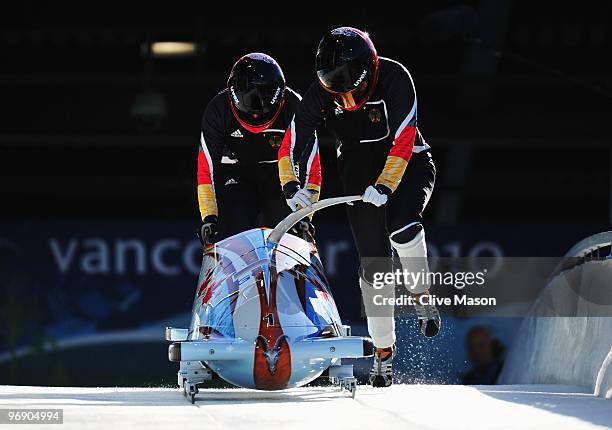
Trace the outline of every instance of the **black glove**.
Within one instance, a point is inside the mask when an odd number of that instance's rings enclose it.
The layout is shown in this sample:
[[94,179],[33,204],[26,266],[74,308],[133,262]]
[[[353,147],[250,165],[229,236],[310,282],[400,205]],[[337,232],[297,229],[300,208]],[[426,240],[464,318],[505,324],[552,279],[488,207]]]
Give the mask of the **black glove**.
[[309,218],[304,218],[296,224],[291,228],[290,233],[307,241],[314,243],[315,228],[313,224],[310,222]]
[[282,190],[287,200],[291,199],[300,188],[300,186],[299,182],[294,181],[290,181],[284,185]]
[[218,221],[218,217],[214,215],[210,215],[205,217],[197,231],[197,235],[199,239],[203,246],[209,245],[213,244],[218,233],[218,229],[217,227]]

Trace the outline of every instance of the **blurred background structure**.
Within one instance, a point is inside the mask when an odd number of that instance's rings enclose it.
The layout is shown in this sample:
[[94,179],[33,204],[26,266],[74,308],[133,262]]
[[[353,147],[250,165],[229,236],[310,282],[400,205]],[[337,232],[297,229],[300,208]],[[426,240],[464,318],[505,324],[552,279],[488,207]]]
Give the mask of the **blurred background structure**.
[[[274,56],[283,67],[289,86],[303,94],[314,79],[314,54],[322,33],[334,27],[348,25],[368,30],[380,54],[403,62],[414,76],[419,102],[419,127],[432,148],[438,169],[438,183],[426,215],[430,253],[442,256],[560,256],[579,239],[608,227],[611,219],[611,146],[612,64],[607,57],[612,47],[612,5],[543,4],[508,0],[413,2],[407,11],[397,11],[395,3],[335,5],[282,13],[291,6],[237,7],[229,12],[203,4],[200,9],[123,6],[120,12],[96,4],[61,10],[55,5],[23,1],[18,9],[0,15],[0,93],[2,102],[0,128],[0,383],[58,384],[154,384],[174,380],[174,370],[166,361],[161,328],[173,321],[183,321],[191,303],[201,251],[193,233],[198,221],[195,187],[196,156],[201,116],[208,101],[224,87],[231,65],[245,52],[260,51]],[[356,259],[342,207],[315,217],[322,255],[342,314],[352,321],[359,321],[359,294],[356,282]],[[456,321],[435,345],[437,357],[455,361],[434,375],[426,372],[418,378],[452,383],[467,369],[463,335],[473,323]],[[339,191],[332,137],[322,131],[323,198]],[[498,323],[498,339],[511,342],[511,322]],[[121,341],[139,338],[141,348],[127,354]]]

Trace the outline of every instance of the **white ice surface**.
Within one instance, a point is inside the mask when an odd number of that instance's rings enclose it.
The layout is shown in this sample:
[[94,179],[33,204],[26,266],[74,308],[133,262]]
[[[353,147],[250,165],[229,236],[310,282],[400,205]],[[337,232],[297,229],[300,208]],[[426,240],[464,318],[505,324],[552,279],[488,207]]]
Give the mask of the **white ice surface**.
[[539,429],[571,430],[612,428],[612,401],[596,397],[577,387],[541,385],[491,386],[416,385],[395,385],[388,389],[359,388],[355,401],[333,388],[303,388],[277,392],[266,392],[238,389],[215,389],[201,390],[196,405],[191,405],[176,389],[160,388],[81,388],[0,386],[0,408],[64,408],[64,429],[210,429],[310,429],[454,429]]

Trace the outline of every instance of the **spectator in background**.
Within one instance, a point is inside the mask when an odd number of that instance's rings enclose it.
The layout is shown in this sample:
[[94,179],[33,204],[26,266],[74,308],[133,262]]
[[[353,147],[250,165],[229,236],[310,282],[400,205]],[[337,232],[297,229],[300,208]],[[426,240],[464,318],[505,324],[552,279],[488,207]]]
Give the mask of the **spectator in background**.
[[472,365],[471,369],[467,372],[461,375],[461,383],[467,385],[488,385],[495,384],[502,367],[503,363],[502,357],[504,349],[503,345],[496,339],[492,335],[489,329],[483,326],[475,326],[466,334],[465,344],[469,359]]

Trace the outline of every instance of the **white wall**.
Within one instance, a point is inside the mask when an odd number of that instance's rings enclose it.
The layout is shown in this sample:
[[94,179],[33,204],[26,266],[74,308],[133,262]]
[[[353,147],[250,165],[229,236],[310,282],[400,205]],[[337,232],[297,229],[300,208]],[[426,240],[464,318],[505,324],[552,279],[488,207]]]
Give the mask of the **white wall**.
[[523,322],[508,356],[498,382],[502,384],[559,384],[584,386],[593,390],[594,394],[610,399],[612,395],[612,260],[588,262],[559,274],[552,279]]

